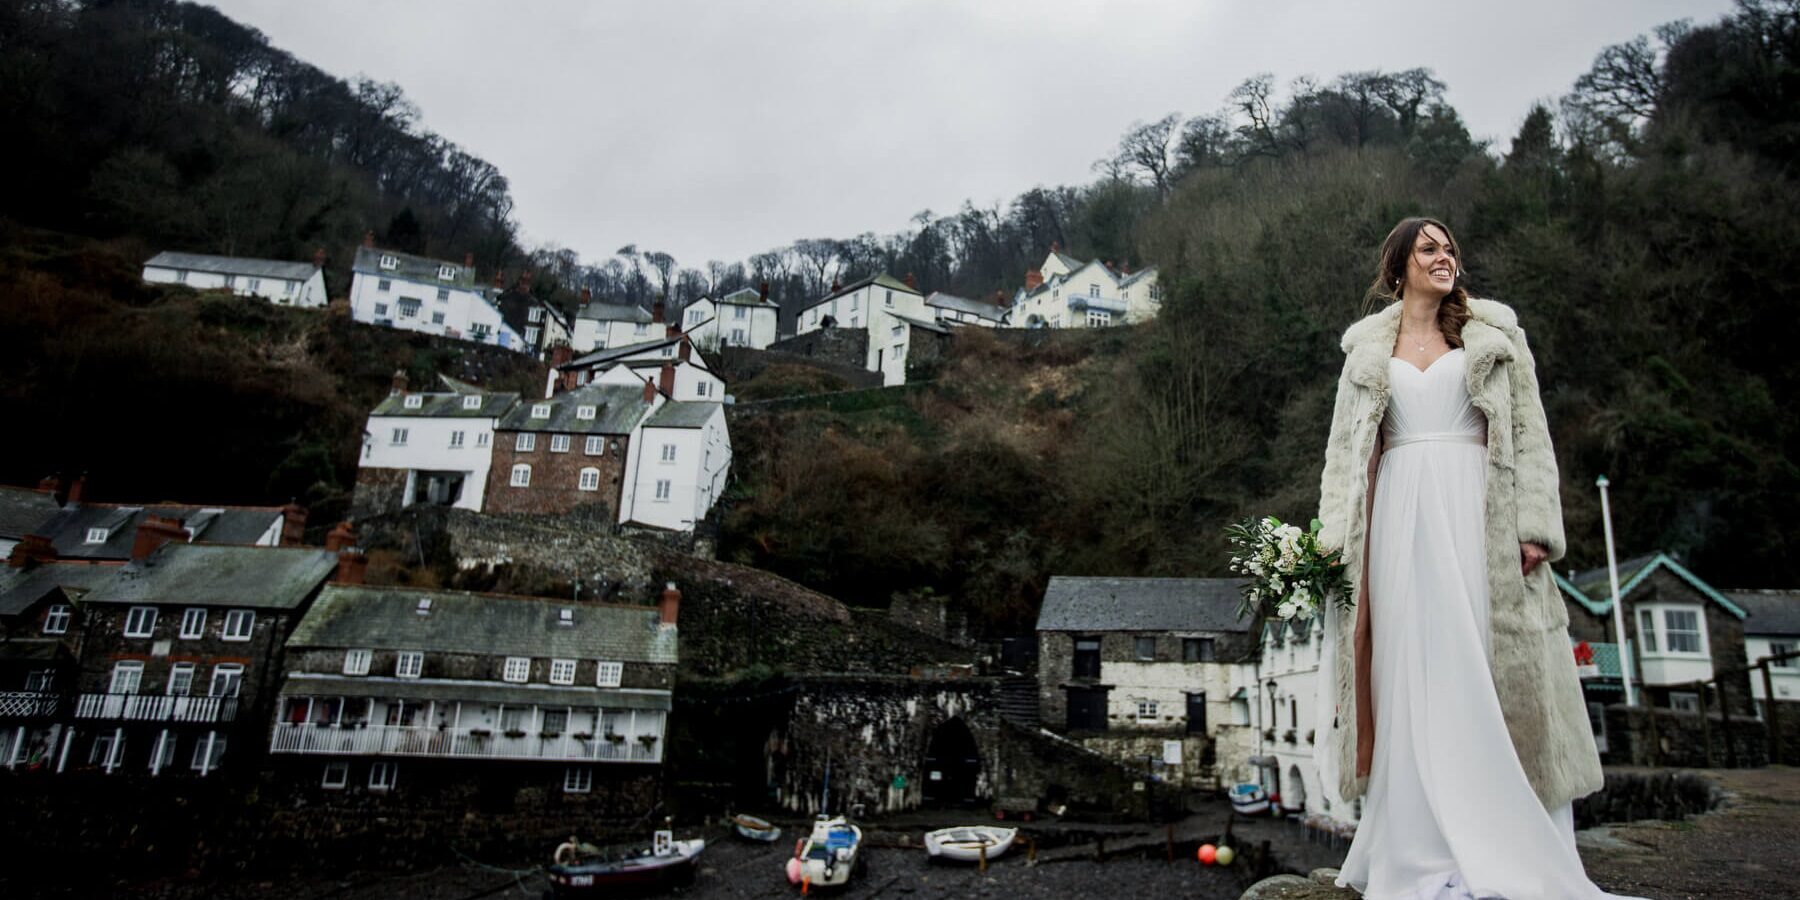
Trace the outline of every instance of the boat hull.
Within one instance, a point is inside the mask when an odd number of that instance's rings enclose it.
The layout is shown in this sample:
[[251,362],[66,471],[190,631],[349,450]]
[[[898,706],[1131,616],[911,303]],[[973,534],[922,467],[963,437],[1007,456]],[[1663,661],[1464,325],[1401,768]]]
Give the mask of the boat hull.
[[702,840],[677,842],[675,852],[662,857],[647,855],[621,860],[609,860],[553,865],[546,869],[553,897],[590,897],[644,894],[692,883],[697,872],[700,854],[705,845]]
[[943,829],[925,834],[924,842],[928,855],[935,859],[967,863],[979,862],[982,858],[984,846],[986,859],[991,861],[1005,854],[1015,843],[1018,829],[984,827]]

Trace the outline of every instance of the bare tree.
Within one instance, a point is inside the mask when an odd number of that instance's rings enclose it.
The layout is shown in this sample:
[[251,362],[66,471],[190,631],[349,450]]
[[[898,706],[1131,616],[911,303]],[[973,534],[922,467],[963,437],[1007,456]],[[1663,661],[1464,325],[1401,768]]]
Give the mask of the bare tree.
[[822,296],[827,293],[830,283],[830,276],[839,262],[840,256],[838,241],[827,238],[821,239],[800,239],[793,244],[793,251],[808,267],[814,278],[810,287],[812,296]]
[[1435,78],[1429,69],[1415,68],[1383,76],[1377,87],[1379,97],[1396,116],[1402,135],[1409,137],[1414,134],[1425,111],[1441,102],[1446,85]]
[[1170,188],[1172,171],[1174,167],[1174,145],[1180,121],[1180,114],[1171,114],[1161,119],[1148,123],[1135,123],[1122,138],[1118,150],[1119,166],[1124,170],[1141,172],[1156,189],[1159,197],[1166,197]]
[[1273,157],[1282,155],[1282,144],[1277,134],[1276,110],[1273,105],[1273,75],[1262,73],[1244,81],[1227,96],[1230,106],[1243,120],[1237,127],[1237,132],[1244,142],[1248,153]]
[[1188,172],[1204,167],[1227,165],[1231,155],[1232,133],[1228,120],[1222,114],[1211,114],[1190,119],[1183,127],[1175,148],[1177,171]]
[[646,251],[643,255],[644,261],[658,277],[659,293],[666,298],[671,297],[671,291],[674,285],[674,274],[677,267],[676,261],[672,255],[661,251]]

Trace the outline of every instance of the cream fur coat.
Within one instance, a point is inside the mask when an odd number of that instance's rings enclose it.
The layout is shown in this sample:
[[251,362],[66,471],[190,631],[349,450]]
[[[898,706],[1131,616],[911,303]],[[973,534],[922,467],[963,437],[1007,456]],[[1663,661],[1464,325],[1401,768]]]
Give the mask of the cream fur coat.
[[[1558,473],[1531,355],[1514,311],[1499,302],[1470,298],[1471,318],[1463,329],[1468,391],[1474,404],[1487,418],[1486,549],[1491,612],[1492,676],[1510,735],[1527,776],[1547,810],[1600,789],[1603,780],[1567,633],[1568,617],[1549,566],[1565,553]],[[1326,739],[1319,749],[1323,778],[1335,776],[1345,801],[1362,795],[1367,787],[1366,771],[1358,773],[1359,726],[1372,731],[1373,715],[1366,685],[1359,684],[1357,659],[1358,627],[1379,627],[1380,598],[1367,598],[1363,567],[1376,451],[1389,394],[1388,369],[1399,327],[1401,304],[1396,302],[1350,326],[1341,343],[1347,355],[1338,386],[1321,486],[1322,539],[1326,547],[1343,548],[1358,609],[1331,613],[1325,622],[1336,692]],[[1549,549],[1549,557],[1527,577],[1521,574],[1520,542],[1535,542]],[[1372,733],[1360,739],[1372,749]]]

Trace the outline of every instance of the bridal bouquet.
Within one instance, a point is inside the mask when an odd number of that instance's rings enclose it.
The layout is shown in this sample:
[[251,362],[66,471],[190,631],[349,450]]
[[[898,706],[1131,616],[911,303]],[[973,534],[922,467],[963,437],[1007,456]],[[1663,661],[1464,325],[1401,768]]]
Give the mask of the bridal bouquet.
[[1225,529],[1233,548],[1230,570],[1248,576],[1239,607],[1239,617],[1254,613],[1258,618],[1309,619],[1322,613],[1326,596],[1335,595],[1341,609],[1352,605],[1346,565],[1341,561],[1340,551],[1325,551],[1319,543],[1320,522],[1315,518],[1306,531],[1268,516],[1259,520],[1251,518]]

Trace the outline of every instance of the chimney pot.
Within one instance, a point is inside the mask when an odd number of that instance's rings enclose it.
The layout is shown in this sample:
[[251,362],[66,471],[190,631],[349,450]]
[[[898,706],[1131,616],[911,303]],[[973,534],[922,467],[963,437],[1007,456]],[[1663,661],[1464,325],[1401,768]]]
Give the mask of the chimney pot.
[[654,403],[657,395],[656,385],[654,380],[646,380],[644,384],[643,399],[645,403]]
[[908,287],[917,290],[917,280],[915,274],[909,271],[904,280]]
[[1025,288],[1028,292],[1033,291],[1042,285],[1044,280],[1041,271],[1037,269],[1029,269],[1025,276]]
[[326,535],[325,549],[332,552],[340,552],[355,545],[355,535],[351,523],[347,521],[341,521]]
[[659,603],[659,615],[661,628],[676,628],[682,595],[673,581],[667,582]]
[[759,289],[759,299],[766,302],[769,295],[769,283],[765,280],[760,282]]
[[313,259],[316,268],[323,268],[326,261],[326,250],[322,246],[316,249]]
[[38,483],[37,488],[39,492],[55,495],[59,493],[61,489],[61,480],[59,476],[53,474],[44,476]]
[[408,389],[409,379],[404,369],[396,369],[392,379],[390,396],[402,394],[406,393]]
[[86,478],[86,473],[84,472],[71,482],[69,486],[65,503],[68,504],[79,504],[82,500],[84,494]]
[[164,545],[173,541],[185,542],[187,535],[185,530],[178,520],[151,515],[147,515],[135,530],[131,558],[135,562],[142,562]]
[[665,396],[673,398],[675,393],[674,379],[675,375],[675,369],[673,363],[663,363],[659,373],[659,386],[661,391]]
[[307,509],[296,502],[291,501],[286,505],[282,507],[283,525],[280,546],[300,546],[303,542],[304,528],[308,513]]
[[831,285],[831,292],[834,294],[841,290],[841,284],[838,279],[834,278]]
[[333,579],[336,583],[350,585],[363,585],[368,562],[367,558],[361,551],[353,549],[345,549],[338,552],[338,565]]
[[652,317],[653,324],[661,324],[665,322],[666,311],[665,302],[660,294],[653,304],[651,309]]
[[690,359],[691,349],[691,342],[685,338],[679,343],[678,357],[681,361],[685,362]]
[[366,231],[363,240],[363,246],[366,248],[373,248],[375,245],[375,235],[372,229]]
[[1052,253],[1060,253],[1060,241],[1053,241],[1051,245],[1050,249]]
[[581,304],[584,306],[591,302],[592,293],[590,288],[584,287],[581,292]]

